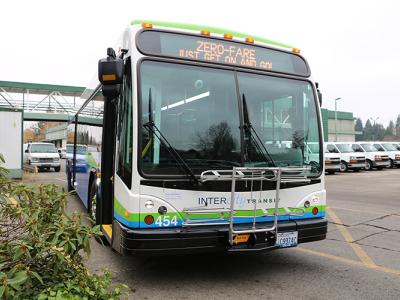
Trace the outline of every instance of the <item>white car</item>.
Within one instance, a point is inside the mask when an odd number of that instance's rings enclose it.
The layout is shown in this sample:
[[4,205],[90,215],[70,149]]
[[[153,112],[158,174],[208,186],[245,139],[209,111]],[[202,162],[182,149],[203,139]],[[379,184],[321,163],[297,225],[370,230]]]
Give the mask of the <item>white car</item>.
[[341,142],[328,142],[326,144],[326,148],[329,153],[336,154],[340,156],[340,171],[345,172],[349,170],[358,171],[365,168],[366,161],[366,157],[363,153],[359,153],[354,151],[351,146],[351,143]]
[[59,172],[61,167],[59,154],[54,144],[50,143],[28,143],[24,152],[24,162],[29,165],[36,166],[40,169],[47,169],[54,168],[55,172]]
[[393,144],[394,143],[385,142],[381,142],[379,143],[374,143],[373,145],[380,151],[384,151],[389,156],[390,164],[390,168],[391,168],[395,167],[393,166],[400,167],[400,150],[396,148]]
[[366,162],[365,167],[366,170],[371,170],[375,168],[379,170],[386,168],[390,166],[390,162],[389,157],[385,152],[379,152],[377,148],[370,142],[359,142],[357,143],[352,143],[352,147],[355,152],[359,152],[364,154],[366,158]]

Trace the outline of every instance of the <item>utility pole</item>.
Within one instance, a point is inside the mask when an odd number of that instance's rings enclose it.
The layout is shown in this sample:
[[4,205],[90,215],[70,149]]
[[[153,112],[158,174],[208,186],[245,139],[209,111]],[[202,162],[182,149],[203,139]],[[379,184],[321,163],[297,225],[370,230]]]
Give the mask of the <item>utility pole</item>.
[[335,142],[337,142],[337,100],[338,102],[341,98],[339,97],[335,99]]

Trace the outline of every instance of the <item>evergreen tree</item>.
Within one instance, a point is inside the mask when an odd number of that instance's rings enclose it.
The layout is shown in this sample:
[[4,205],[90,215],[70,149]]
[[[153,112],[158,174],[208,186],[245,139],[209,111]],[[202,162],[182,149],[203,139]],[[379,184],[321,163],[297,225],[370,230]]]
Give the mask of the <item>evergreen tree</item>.
[[355,139],[357,140],[355,141],[360,141],[364,139],[363,134],[364,136],[363,129],[364,131],[362,120],[359,118],[357,118],[355,122],[355,131],[361,132],[361,134],[356,134]]
[[365,125],[363,133],[363,139],[367,141],[372,140],[373,134],[373,127],[369,119],[368,119]]
[[385,132],[385,136],[390,136],[394,135],[394,128],[395,130],[394,122],[391,120],[389,123],[388,127],[387,127]]
[[396,131],[396,134],[399,138],[400,136],[400,114],[399,114],[396,121],[396,129],[395,127]]

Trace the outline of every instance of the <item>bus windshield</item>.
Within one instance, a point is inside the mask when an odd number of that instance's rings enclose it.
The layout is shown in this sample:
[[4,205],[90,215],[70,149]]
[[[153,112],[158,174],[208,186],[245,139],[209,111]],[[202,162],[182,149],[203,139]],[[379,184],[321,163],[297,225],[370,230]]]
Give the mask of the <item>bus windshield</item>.
[[54,144],[31,144],[31,153],[57,153],[57,149],[55,148]]
[[336,144],[336,146],[342,154],[343,153],[348,153],[353,152],[355,151],[351,148],[350,144]]
[[[139,153],[141,157],[140,167],[145,174],[154,175],[180,175],[184,172],[176,167],[177,162],[171,154],[170,148],[178,152],[195,174],[211,169],[230,169],[234,166],[254,166],[258,167],[271,166],[271,161],[263,159],[270,156],[275,166],[313,166],[311,172],[320,173],[319,130],[316,107],[311,84],[306,81],[274,77],[227,70],[188,65],[149,61],[143,61],[140,70],[141,110],[139,127],[141,147]],[[262,142],[262,147],[257,147],[245,138],[241,138],[241,118],[246,112],[252,126]],[[164,143],[153,133],[146,129],[149,122],[153,122],[168,142]],[[243,111],[243,99],[245,99],[247,110]]]

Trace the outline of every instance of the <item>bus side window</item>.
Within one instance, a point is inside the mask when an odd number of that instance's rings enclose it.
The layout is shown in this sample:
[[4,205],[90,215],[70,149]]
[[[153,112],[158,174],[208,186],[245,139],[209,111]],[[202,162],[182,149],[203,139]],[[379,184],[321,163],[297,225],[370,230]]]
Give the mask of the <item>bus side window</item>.
[[132,87],[131,64],[130,58],[128,58],[125,64],[124,79],[118,105],[117,137],[118,143],[118,148],[117,159],[118,163],[116,172],[127,186],[129,188],[131,188],[132,178],[132,144],[133,140],[132,131]]

